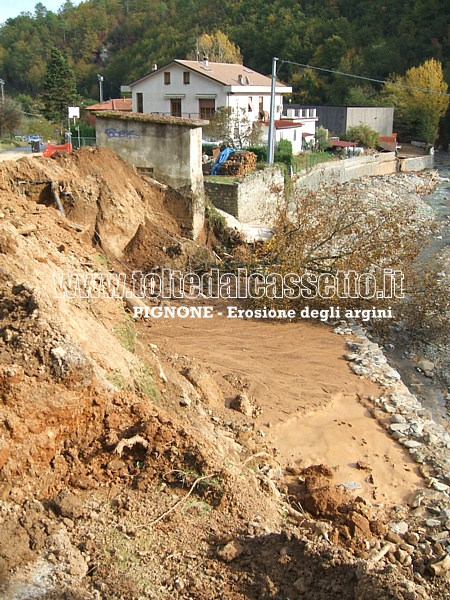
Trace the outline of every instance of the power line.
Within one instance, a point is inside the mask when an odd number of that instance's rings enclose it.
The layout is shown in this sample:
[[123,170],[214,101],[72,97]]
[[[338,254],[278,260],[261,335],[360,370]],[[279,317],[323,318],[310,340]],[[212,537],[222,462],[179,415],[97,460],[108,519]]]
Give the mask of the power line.
[[373,82],[378,83],[391,85],[404,88],[422,92],[446,96],[450,96],[450,93],[440,92],[435,90],[424,88],[417,87],[399,83],[393,82],[372,78],[339,71],[332,69],[328,69],[287,60],[281,60],[280,66],[281,68],[281,64],[285,63],[325,72],[359,79]]

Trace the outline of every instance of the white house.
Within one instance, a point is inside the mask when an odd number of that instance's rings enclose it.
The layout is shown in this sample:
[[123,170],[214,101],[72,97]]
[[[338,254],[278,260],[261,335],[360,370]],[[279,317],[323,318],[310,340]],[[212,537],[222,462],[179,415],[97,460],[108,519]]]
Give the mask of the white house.
[[[220,107],[243,108],[250,122],[269,119],[271,78],[242,65],[201,61],[177,60],[162,68],[154,67],[153,71],[128,85],[132,93],[132,111],[140,113],[155,113],[180,117],[207,119]],[[283,94],[292,93],[292,88],[277,81],[275,91],[275,119],[281,119],[283,106]]]
[[[277,146],[282,139],[289,140],[292,144],[293,153],[297,154],[305,149],[305,144],[309,142],[315,143],[315,134],[317,119],[316,109],[307,109],[295,111],[287,109],[288,114],[281,119],[275,121],[275,145]],[[263,142],[268,143],[268,133],[269,125],[267,121],[263,125]]]

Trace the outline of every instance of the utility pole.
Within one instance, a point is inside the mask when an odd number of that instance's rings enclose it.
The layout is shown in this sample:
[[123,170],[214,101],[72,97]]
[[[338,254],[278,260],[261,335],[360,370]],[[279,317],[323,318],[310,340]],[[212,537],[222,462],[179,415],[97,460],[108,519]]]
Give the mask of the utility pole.
[[102,75],[98,74],[97,76],[99,84],[99,101],[100,103],[103,102],[103,81],[104,79]]
[[270,104],[269,123],[268,140],[267,163],[271,166],[274,162],[275,133],[275,96],[277,64],[278,58],[273,56],[272,63],[272,72],[271,89]]

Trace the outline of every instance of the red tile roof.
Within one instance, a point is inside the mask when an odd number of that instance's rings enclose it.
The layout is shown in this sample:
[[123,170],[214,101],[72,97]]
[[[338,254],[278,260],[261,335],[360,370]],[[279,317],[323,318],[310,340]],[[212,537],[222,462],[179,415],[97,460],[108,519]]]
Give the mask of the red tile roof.
[[113,99],[109,100],[86,107],[86,110],[93,111],[101,111],[106,110],[110,111],[113,110],[127,112],[132,112],[132,98],[122,98],[120,99]]

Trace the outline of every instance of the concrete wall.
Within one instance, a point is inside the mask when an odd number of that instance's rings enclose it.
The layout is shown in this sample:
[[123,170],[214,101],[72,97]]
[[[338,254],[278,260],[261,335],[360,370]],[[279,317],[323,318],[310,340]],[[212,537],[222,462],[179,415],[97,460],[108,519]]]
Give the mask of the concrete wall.
[[362,177],[392,174],[398,170],[395,154],[392,152],[352,158],[326,163],[319,164],[315,166],[307,173],[294,175],[292,181],[294,189],[306,189],[317,190],[322,183],[344,183],[350,180]]
[[330,131],[331,135],[339,135],[345,132],[350,127],[362,123],[371,127],[381,135],[386,136],[392,135],[393,127],[393,117],[394,109],[391,107],[357,107],[335,106],[301,105],[290,105],[284,110],[293,109],[316,109],[318,118],[317,127],[322,126]]
[[255,171],[248,174],[239,181],[234,183],[217,183],[212,180],[205,181],[205,192],[216,207],[232,215],[244,223],[256,222],[261,223],[269,223],[284,191],[284,177],[280,168],[275,166],[261,171]]
[[[234,183],[218,183],[213,180],[205,182],[205,192],[216,207],[232,215],[244,223],[256,222],[270,224],[271,218],[284,192],[284,178],[281,170],[277,166],[263,170],[253,172]],[[325,183],[344,183],[351,180],[363,177],[392,174],[398,171],[418,171],[434,167],[434,157],[430,155],[405,159],[398,159],[393,152],[357,157],[316,165],[307,173],[293,175],[292,180],[293,191],[301,191],[307,189],[315,190]]]
[[376,131],[382,136],[391,136],[393,132],[393,125],[394,107],[347,107],[347,122],[346,127],[347,131],[351,127],[360,125],[362,123],[370,127]]
[[409,158],[398,158],[399,165],[399,169],[401,172],[405,172],[420,171],[426,169],[430,169],[434,168],[434,155],[426,155],[422,156]]
[[[151,172],[154,178],[176,190],[176,195],[180,200],[180,210],[178,215],[175,202],[173,213],[176,218],[180,217],[179,221],[186,236],[196,238],[203,226],[204,220],[204,194],[201,155],[201,138],[202,126],[208,122],[187,119],[128,113],[101,112],[96,114],[96,138],[98,146],[107,146],[119,154],[126,162],[144,170]],[[188,204],[189,210],[185,209]]]

